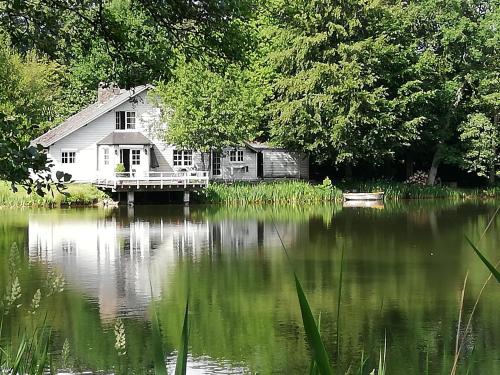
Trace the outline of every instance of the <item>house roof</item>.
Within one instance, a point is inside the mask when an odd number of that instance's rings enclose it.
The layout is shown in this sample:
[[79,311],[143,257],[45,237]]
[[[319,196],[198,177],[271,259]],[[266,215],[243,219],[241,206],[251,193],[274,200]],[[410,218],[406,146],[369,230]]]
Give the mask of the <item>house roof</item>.
[[59,125],[45,133],[31,142],[33,145],[40,144],[45,147],[50,146],[56,142],[93,121],[104,114],[112,110],[118,106],[124,103],[131,98],[153,87],[150,85],[143,85],[127,90],[121,90],[119,94],[113,97],[108,101],[104,103],[94,103],[77,113],[67,119]]
[[274,146],[268,143],[266,143],[255,141],[251,141],[253,142],[245,142],[245,145],[252,150],[256,152],[266,150],[286,150],[282,147]]
[[99,145],[147,145],[152,144],[152,141],[139,132],[123,131],[116,131],[111,133],[103,139],[96,144]]

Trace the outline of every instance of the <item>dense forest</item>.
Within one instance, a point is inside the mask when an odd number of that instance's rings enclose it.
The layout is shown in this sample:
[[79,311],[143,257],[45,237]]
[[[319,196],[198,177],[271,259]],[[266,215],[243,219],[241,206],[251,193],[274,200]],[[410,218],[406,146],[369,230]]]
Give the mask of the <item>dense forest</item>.
[[434,184],[443,166],[456,172],[455,176],[478,176],[475,181],[494,183],[499,168],[500,128],[500,19],[499,0],[417,0],[411,1],[346,0],[335,2],[324,0],[44,0],[0,0],[0,178],[28,186],[34,185],[28,174],[30,168],[45,178],[35,181],[35,190],[43,190],[49,182],[47,160],[41,148],[29,147],[30,140],[95,100],[98,82],[114,82],[125,88],[148,83],[155,84],[157,96],[169,125],[165,139],[183,146],[203,151],[230,146],[247,139],[265,140],[296,150],[307,152],[320,174],[333,173],[338,176],[407,178],[419,169],[425,170],[428,184]]

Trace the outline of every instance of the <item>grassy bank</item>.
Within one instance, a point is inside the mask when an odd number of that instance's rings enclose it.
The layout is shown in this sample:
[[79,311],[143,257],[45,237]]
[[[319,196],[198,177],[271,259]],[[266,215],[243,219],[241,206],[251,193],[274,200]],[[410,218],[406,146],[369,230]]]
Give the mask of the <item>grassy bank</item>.
[[358,182],[360,181],[333,183],[327,179],[321,184],[312,184],[302,181],[288,181],[261,183],[239,183],[229,184],[213,183],[204,191],[197,193],[195,198],[198,203],[225,203],[229,204],[272,203],[291,203],[295,204],[331,201],[342,201],[342,191],[373,192],[385,191],[385,198],[389,200],[445,198],[454,199],[483,198],[491,198],[500,197],[500,187],[469,189],[462,189],[443,186],[432,186],[412,185],[399,182],[382,180],[378,181]]
[[[241,182],[230,184],[212,183],[204,190],[193,194],[194,203],[252,204],[264,204],[268,203],[279,204],[307,204],[323,202],[342,202],[342,191],[375,192],[384,191],[386,200],[421,199],[441,198],[456,199],[481,198],[493,198],[500,197],[500,187],[469,189],[464,189],[441,186],[430,186],[412,185],[399,182],[383,180],[363,182],[358,181],[333,183],[328,178],[321,184],[314,184],[303,181],[283,181],[252,183]],[[90,184],[69,184],[67,190],[67,196],[57,192],[41,197],[35,194],[28,195],[22,188],[16,193],[12,192],[9,183],[0,180],[0,207],[48,207],[71,206],[89,206],[97,204],[107,198],[105,194]]]
[[288,203],[297,204],[339,200],[342,196],[342,191],[333,186],[327,181],[320,185],[313,185],[307,182],[299,181],[282,181],[284,182],[255,183],[238,183],[230,184],[212,183],[204,190],[196,194],[195,198],[198,203],[237,203],[241,204],[250,203]]
[[9,182],[0,181],[0,207],[32,207],[87,206],[96,204],[108,197],[104,193],[93,186],[88,184],[69,184],[65,195],[55,191],[43,197],[34,194],[28,194],[21,188],[15,193],[11,190]]

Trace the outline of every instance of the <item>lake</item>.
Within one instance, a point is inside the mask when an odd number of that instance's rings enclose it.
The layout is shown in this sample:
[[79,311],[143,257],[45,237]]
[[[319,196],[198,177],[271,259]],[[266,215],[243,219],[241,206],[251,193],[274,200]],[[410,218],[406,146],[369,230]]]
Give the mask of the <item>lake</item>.
[[[415,202],[386,202],[385,206],[366,208],[331,205],[296,207],[142,206],[107,209],[36,209],[0,210],[0,290],[4,296],[11,295],[14,280],[18,278],[20,291],[14,304],[3,297],[2,345],[18,344],[23,334],[31,335],[43,324],[51,328],[52,366],[79,371],[126,373],[144,373],[153,370],[151,318],[154,311],[158,312],[169,369],[173,370],[176,352],[179,346],[186,300],[189,293],[190,349],[187,373],[200,374],[257,373],[262,374],[303,374],[308,372],[310,357],[305,339],[293,276],[294,269],[304,288],[314,314],[321,319],[320,329],[328,352],[339,373],[359,374],[362,361],[364,373],[369,374],[377,365],[380,352],[386,343],[386,366],[389,374],[450,374],[455,348],[461,293],[468,272],[460,334],[463,349],[457,373],[500,374],[500,286],[492,280],[483,291],[468,331],[464,327],[488,273],[465,240],[467,234],[494,263],[499,259],[500,216],[494,217],[498,202],[455,202],[436,200]],[[125,340],[118,345],[115,331],[122,323]],[[32,300],[39,288],[41,293],[40,306],[34,306]],[[492,216],[493,220],[484,237],[480,239]],[[288,261],[281,243],[280,236],[289,253]],[[337,317],[339,293],[341,311]]]

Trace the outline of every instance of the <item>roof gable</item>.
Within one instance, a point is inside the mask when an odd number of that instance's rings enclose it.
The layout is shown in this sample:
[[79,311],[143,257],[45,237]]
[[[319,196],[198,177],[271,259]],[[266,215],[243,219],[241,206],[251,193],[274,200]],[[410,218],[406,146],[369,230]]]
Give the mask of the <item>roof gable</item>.
[[65,120],[64,122],[45,133],[31,142],[33,145],[40,144],[44,147],[48,147],[98,118],[143,92],[153,87],[150,85],[144,85],[133,88],[129,90],[125,90],[108,101],[102,104],[96,102],[92,104]]

